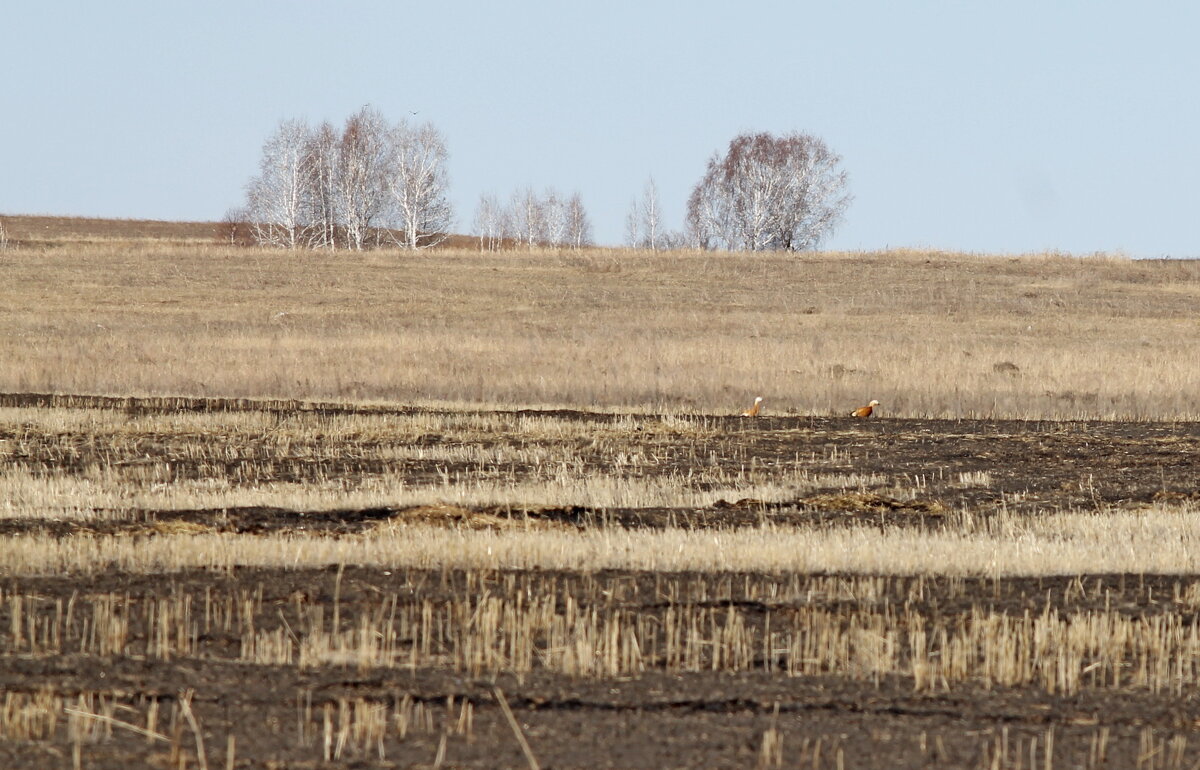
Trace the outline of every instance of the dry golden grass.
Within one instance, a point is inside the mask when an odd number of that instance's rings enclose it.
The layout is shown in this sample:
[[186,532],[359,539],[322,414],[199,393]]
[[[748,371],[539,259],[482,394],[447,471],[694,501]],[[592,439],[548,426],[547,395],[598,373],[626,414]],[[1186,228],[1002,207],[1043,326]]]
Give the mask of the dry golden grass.
[[415,525],[379,527],[367,535],[334,538],[296,534],[272,535],[162,533],[149,537],[77,535],[66,539],[37,534],[7,535],[0,542],[0,575],[86,574],[112,568],[132,572],[166,572],[196,568],[227,569],[239,566],[301,568],[338,564],[453,569],[626,570],[724,572],[983,575],[993,577],[1114,573],[1200,574],[1200,509],[1162,507],[1136,511],[1058,514],[1035,518],[999,517],[973,526],[969,518],[951,517],[944,528],[932,532],[900,527],[771,527],[729,530],[629,530],[616,528],[575,531],[537,527],[485,528]]
[[381,400],[429,404],[589,405],[635,412],[694,411],[735,414],[757,395],[766,396],[766,412],[835,413],[877,397],[884,415],[999,416],[1037,418],[1200,419],[1200,336],[1195,334],[1195,308],[1200,305],[1200,263],[1053,256],[995,257],[909,252],[785,256],[606,251],[483,254],[467,251],[296,254],[155,241],[117,242],[53,248],[15,248],[4,253],[6,292],[0,314],[0,390]]
[[36,215],[2,215],[0,222],[9,239],[10,248],[41,248],[74,247],[94,243],[127,244],[134,242],[184,243],[197,244],[211,243],[220,235],[221,225],[215,222],[181,222],[157,220],[117,219]]

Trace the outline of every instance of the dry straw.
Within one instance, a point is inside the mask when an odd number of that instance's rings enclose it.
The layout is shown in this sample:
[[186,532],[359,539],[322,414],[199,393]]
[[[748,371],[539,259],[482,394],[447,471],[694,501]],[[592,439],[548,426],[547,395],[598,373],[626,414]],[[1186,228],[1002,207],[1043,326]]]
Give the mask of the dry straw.
[[1200,415],[1200,340],[1193,332],[1200,295],[1200,266],[1192,262],[1146,262],[1047,255],[996,258],[928,252],[780,255],[741,255],[597,251],[584,254],[439,252],[303,253],[155,244],[102,244],[11,250],[5,258],[6,300],[0,316],[0,390],[351,399],[431,403],[584,404],[650,411],[731,411],[764,394],[770,411],[837,413],[870,397],[882,400],[889,415],[996,416],[1039,418],[1197,419]]
[[[185,595],[136,597],[106,594],[71,600],[71,606],[29,594],[0,595],[9,609],[10,629],[0,632],[0,649],[24,656],[130,656],[161,660],[211,658],[217,651],[201,640],[231,636],[240,641],[234,659],[242,663],[315,668],[352,665],[360,670],[448,668],[478,678],[540,670],[575,677],[613,678],[658,670],[674,673],[765,671],[785,676],[838,675],[865,682],[900,675],[917,691],[939,691],[967,681],[989,688],[1031,687],[1053,693],[1130,688],[1179,696],[1200,684],[1200,632],[1193,621],[1195,584],[1158,595],[1158,613],[1130,616],[1126,607],[1130,592],[1080,581],[1074,595],[1093,599],[1092,609],[1009,613],[989,609],[976,600],[968,610],[948,614],[915,601],[933,585],[893,578],[811,578],[789,584],[760,576],[741,576],[737,591],[757,601],[732,601],[732,586],[713,581],[710,589],[680,580],[659,581],[653,606],[613,600],[612,584],[582,580],[574,587],[530,573],[515,575],[487,571],[465,573],[468,592],[414,599],[408,590],[340,610],[298,595],[282,604],[241,588],[205,593],[203,603]],[[9,697],[5,711],[9,734],[41,734],[56,728],[43,718],[45,695]],[[379,708],[364,704],[352,713],[343,706],[339,723],[376,721],[382,731],[387,719],[362,716]],[[110,711],[91,709],[99,728],[118,727]],[[337,759],[347,738],[343,727],[335,744],[327,728],[326,745]],[[373,742],[378,731],[353,736],[355,745]],[[459,731],[470,728],[470,713],[458,712]],[[191,723],[187,698],[180,698],[181,715]],[[942,585],[943,596],[954,597],[956,587]],[[157,738],[149,722],[141,734]]]
[[92,572],[112,568],[137,572],[173,571],[198,567],[224,569],[236,566],[307,567],[335,564],[386,565],[421,568],[602,570],[824,572],[1008,576],[1107,573],[1192,573],[1200,571],[1200,510],[1160,508],[1133,512],[1073,513],[991,522],[972,531],[942,530],[931,532],[898,527],[771,527],[723,531],[671,529],[654,531],[613,529],[574,531],[546,530],[472,530],[422,526],[384,528],[366,536],[335,539],[295,534],[253,537],[233,534],[164,534],[149,538],[82,535],[64,539],[37,534],[8,536],[0,553],[0,575],[33,575]]

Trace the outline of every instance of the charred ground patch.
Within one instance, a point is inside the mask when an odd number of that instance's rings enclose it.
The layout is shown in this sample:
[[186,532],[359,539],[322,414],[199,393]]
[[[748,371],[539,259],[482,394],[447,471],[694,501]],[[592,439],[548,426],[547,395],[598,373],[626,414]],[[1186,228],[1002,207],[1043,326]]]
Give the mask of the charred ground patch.
[[[316,568],[247,568],[0,576],[0,764],[91,767],[196,766],[201,743],[210,767],[521,766],[529,763],[500,704],[504,698],[542,767],[878,766],[921,767],[1114,766],[1191,767],[1199,759],[1200,583],[1195,575],[1103,574],[1022,578],[681,572],[366,568],[347,562]],[[81,549],[98,536],[127,536],[137,543],[215,533],[250,539],[286,535],[355,541],[382,530],[402,538],[408,527],[571,532],[599,530],[871,527],[949,531],[970,519],[1037,517],[1064,510],[1148,509],[1154,517],[1197,500],[1200,487],[1200,427],[1194,424],[956,420],[870,420],[798,415],[766,417],[613,415],[571,411],[454,412],[218,399],[110,399],[25,395],[0,398],[13,412],[0,427],[0,457],[15,514],[0,518],[0,538],[35,534]],[[272,488],[397,489],[396,498],[369,505],[188,504],[208,491]],[[111,489],[137,500],[179,488],[172,505],[74,503]],[[482,483],[513,491],[503,503],[450,500],[457,487]],[[598,504],[572,483],[597,477],[619,486],[618,502]],[[673,485],[703,502],[685,505],[626,501]],[[406,502],[410,488],[445,490],[446,499]],[[534,500],[544,488],[568,500]]]
[[[776,628],[786,627],[789,612],[818,611],[846,619],[871,608],[920,614],[931,628],[953,628],[988,612],[1008,617],[1080,615],[1114,609],[1132,623],[1194,610],[1196,578],[1109,575],[1038,580],[566,572],[483,573],[332,567],[322,570],[250,570],[185,572],[166,576],[100,573],[83,586],[65,577],[8,579],[0,586],[0,683],[10,704],[0,756],[14,764],[79,753],[90,767],[116,767],[129,762],[196,764],[197,742],[183,715],[184,700],[199,728],[211,767],[232,756],[237,766],[425,766],[442,760],[463,767],[521,766],[526,761],[500,706],[501,697],[544,767],[747,766],[781,738],[782,764],[878,766],[879,756],[888,755],[888,767],[987,766],[1004,755],[1003,768],[1030,757],[1053,766],[1134,766],[1149,746],[1186,766],[1198,758],[1188,740],[1200,719],[1200,707],[1189,691],[1100,684],[1060,693],[1037,685],[988,686],[970,679],[920,687],[911,676],[862,671],[792,673],[768,669],[764,660],[740,670],[703,659],[696,671],[663,658],[648,661],[636,675],[571,675],[534,662],[528,670],[508,671],[503,663],[470,667],[444,648],[442,664],[404,662],[419,643],[419,631],[397,629],[396,661],[279,663],[247,657],[248,638],[293,638],[297,649],[336,623],[348,641],[364,618],[402,618],[406,607],[435,618],[463,601],[482,612],[489,602],[552,593],[562,614],[572,604],[611,617],[647,616],[646,628],[662,626],[672,614],[706,612],[720,627],[736,621],[763,627],[770,613]],[[41,707],[58,714],[58,728],[23,740],[15,714],[36,715]],[[121,618],[121,641],[99,655],[98,621]],[[185,636],[166,644],[157,626],[184,622]],[[71,605],[69,618],[60,610],[57,643],[46,636],[56,609]],[[171,616],[167,607],[195,609],[190,617]],[[161,740],[130,731],[129,725],[161,736]],[[322,624],[313,622],[318,607],[326,610]]]

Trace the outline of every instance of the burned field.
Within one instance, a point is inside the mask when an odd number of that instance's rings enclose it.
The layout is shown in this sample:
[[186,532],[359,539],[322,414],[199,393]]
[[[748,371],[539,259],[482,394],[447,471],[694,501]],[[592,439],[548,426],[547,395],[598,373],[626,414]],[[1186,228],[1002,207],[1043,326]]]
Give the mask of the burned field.
[[759,418],[552,411],[439,411],[372,405],[190,399],[111,399],[0,395],[0,704],[0,765],[59,767],[861,767],[1193,767],[1200,759],[1200,630],[1200,426],[1194,423],[872,420],[785,414]]

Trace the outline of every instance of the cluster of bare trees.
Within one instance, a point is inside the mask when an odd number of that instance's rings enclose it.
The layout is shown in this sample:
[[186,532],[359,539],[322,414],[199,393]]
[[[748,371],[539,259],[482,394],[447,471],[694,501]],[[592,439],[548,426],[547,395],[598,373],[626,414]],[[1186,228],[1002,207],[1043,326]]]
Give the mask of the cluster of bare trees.
[[850,201],[847,173],[840,168],[841,158],[830,150],[820,138],[797,133],[776,137],[767,133],[741,134],[732,140],[724,156],[714,153],[701,180],[695,185],[688,201],[684,231],[670,230],[664,223],[658,187],[653,178],[647,179],[641,196],[632,202],[625,221],[625,245],[650,250],[689,248],[740,250],[802,250],[814,248],[837,226]]
[[686,220],[688,239],[694,247],[708,249],[751,250],[802,250],[816,247],[838,222],[849,202],[846,173],[839,168],[841,159],[818,138],[798,133],[777,137],[764,133],[738,135],[731,142],[724,157],[714,153],[705,174],[693,190],[688,202]]
[[405,121],[389,124],[376,109],[366,106],[350,117],[340,132],[328,123],[313,127],[297,120],[284,120],[263,146],[259,172],[247,185],[245,206],[227,213],[227,221],[242,223],[257,244],[291,248],[333,248],[340,246],[355,249],[384,244],[414,249],[436,245],[448,236],[453,212],[448,198],[447,151],[442,135],[430,124],[412,126]]
[[493,195],[482,195],[477,206],[474,223],[481,250],[497,250],[501,248],[543,246],[578,249],[592,244],[591,224],[579,193],[567,197],[550,188],[540,195],[531,188],[515,191],[505,203]]
[[[288,248],[363,248],[369,245],[396,245],[413,250],[434,245],[447,238],[452,221],[446,168],[447,152],[443,137],[431,124],[388,123],[380,113],[367,105],[350,117],[340,131],[327,122],[315,127],[298,120],[283,121],[263,146],[259,173],[247,183],[245,205],[226,216],[255,243]],[[724,155],[714,154],[689,198],[683,232],[665,228],[657,185],[652,178],[646,182],[641,199],[634,199],[626,219],[626,245],[646,249],[804,250],[816,247],[838,224],[850,200],[840,158],[818,138],[798,132],[777,137],[764,132],[735,136]],[[578,192],[566,197],[551,187],[540,194],[526,187],[503,201],[493,194],[480,196],[473,225],[482,249],[544,246],[579,249],[592,244],[591,224]]]
[[630,247],[655,251],[687,248],[694,245],[685,233],[667,228],[663,219],[659,194],[656,182],[651,176],[644,185],[642,197],[632,201],[625,222],[625,244]]

